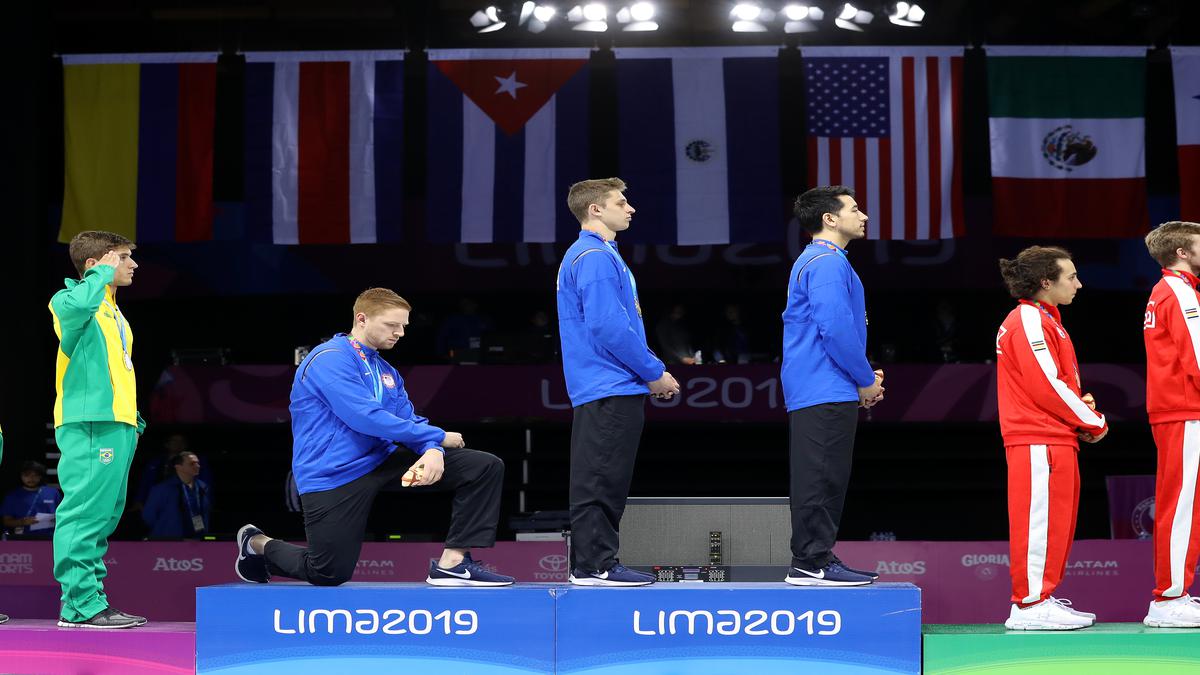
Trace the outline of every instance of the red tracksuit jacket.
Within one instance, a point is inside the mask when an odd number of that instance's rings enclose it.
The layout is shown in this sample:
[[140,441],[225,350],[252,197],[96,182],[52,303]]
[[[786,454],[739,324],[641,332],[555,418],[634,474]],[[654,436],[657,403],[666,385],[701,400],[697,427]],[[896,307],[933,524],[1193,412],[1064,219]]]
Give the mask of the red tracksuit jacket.
[[1021,300],[1017,307],[1011,311],[998,331],[996,343],[998,399],[1001,430],[1005,446],[1048,444],[1078,446],[1077,432],[1083,431],[1096,435],[1108,427],[1105,418],[1082,401],[1077,360],[1070,337],[1062,326],[1057,308]]
[[1147,362],[1147,394],[1146,407],[1151,424],[1200,419],[1200,369],[1197,354],[1200,349],[1200,302],[1195,289],[1200,280],[1188,273],[1163,270],[1163,277],[1154,287],[1145,313],[1144,334]]

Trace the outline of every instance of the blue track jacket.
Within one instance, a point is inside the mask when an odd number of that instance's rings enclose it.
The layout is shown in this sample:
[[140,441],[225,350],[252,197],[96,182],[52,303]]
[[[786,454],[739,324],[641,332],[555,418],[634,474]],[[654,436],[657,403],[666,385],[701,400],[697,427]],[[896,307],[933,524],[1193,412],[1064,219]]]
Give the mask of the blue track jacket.
[[418,453],[441,446],[445,431],[429,424],[427,419],[416,414],[397,371],[374,350],[364,345],[360,354],[342,333],[314,348],[301,364],[294,378],[289,409],[291,414],[293,435],[293,471],[298,490],[302,494],[333,489],[365,475],[385,461],[399,443]]
[[646,335],[638,304],[636,283],[630,270],[617,251],[615,243],[606,241],[598,234],[585,230],[567,251],[558,271],[557,302],[564,374],[568,395],[574,407],[606,397],[650,393],[647,384],[662,377],[666,367],[647,346]]
[[825,403],[858,401],[858,388],[873,385],[875,376],[866,355],[867,326],[864,291],[861,281],[847,259],[845,250],[821,239],[810,244],[795,261],[789,279],[787,306],[782,316],[784,324],[784,345],[781,376],[786,408],[790,411]]

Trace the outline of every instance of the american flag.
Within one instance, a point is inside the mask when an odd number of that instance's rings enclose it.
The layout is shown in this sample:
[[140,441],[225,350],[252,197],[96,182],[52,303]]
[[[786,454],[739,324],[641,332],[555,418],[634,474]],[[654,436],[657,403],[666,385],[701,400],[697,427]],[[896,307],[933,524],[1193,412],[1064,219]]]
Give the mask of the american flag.
[[807,109],[807,158],[809,181],[816,185],[846,185],[854,188],[859,206],[868,215],[867,236],[871,239],[919,240],[948,238],[963,235],[960,131],[963,48],[946,47],[894,48],[803,48]]

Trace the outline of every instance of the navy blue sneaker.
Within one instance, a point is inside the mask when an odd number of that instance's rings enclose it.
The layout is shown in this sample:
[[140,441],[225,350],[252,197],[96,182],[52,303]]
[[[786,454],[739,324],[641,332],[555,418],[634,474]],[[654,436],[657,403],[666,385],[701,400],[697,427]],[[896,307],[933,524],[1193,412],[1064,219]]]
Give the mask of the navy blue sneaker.
[[869,577],[873,580],[878,580],[880,576],[878,573],[872,571],[856,569],[848,566],[835,554],[832,558],[832,561],[841,565],[847,570],[854,573]]
[[515,581],[514,577],[499,574],[488,569],[482,565],[480,561],[475,561],[468,551],[460,564],[447,569],[438,566],[437,561],[431,561],[429,573],[426,582],[434,586],[457,587],[494,587],[511,585]]
[[648,573],[630,569],[617,562],[607,570],[603,571],[589,572],[576,567],[571,572],[569,578],[571,584],[582,586],[628,587],[649,585],[655,582],[655,577]]
[[851,571],[835,560],[831,560],[825,567],[817,570],[809,570],[792,566],[785,580],[786,583],[798,586],[858,586],[870,584],[874,581],[871,577]]
[[235,562],[235,570],[239,578],[246,582],[257,583],[266,583],[271,579],[264,555],[255,553],[250,546],[250,540],[255,536],[264,534],[262,530],[251,524],[247,524],[239,530],[236,539],[238,547],[238,556]]
[[9,619],[8,615],[0,614],[0,624],[6,623]]

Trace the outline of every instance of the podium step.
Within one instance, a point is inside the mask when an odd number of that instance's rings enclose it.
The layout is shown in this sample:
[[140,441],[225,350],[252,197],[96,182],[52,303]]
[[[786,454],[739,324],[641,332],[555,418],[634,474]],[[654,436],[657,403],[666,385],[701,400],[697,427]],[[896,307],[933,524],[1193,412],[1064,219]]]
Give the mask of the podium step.
[[506,588],[439,588],[420,583],[351,583],[336,587],[316,587],[299,583],[273,583],[265,585],[233,584],[197,589],[197,672],[230,675],[285,672],[291,675],[430,673],[458,671],[481,675],[509,675],[554,672],[554,586],[547,584],[527,584]]
[[880,584],[850,588],[795,587],[782,583],[678,583],[628,589],[564,587],[557,590],[557,673],[596,675],[725,675],[732,673],[779,675],[807,672],[837,675],[848,673],[920,673],[920,589],[910,584]]
[[197,672],[242,675],[257,673],[429,673],[452,670],[484,674],[575,673],[591,675],[728,675],[732,673],[775,675],[805,671],[836,675],[847,673],[918,673],[920,669],[920,590],[911,584],[880,584],[859,588],[798,588],[782,584],[664,584],[641,588],[589,588],[544,584],[523,584],[508,588],[436,588],[421,584],[349,584],[331,589],[287,583],[262,585],[224,585],[197,590]]
[[1100,623],[1088,628],[1071,631],[1008,631],[1001,624],[975,625],[926,625],[923,636],[925,673],[964,675],[1121,675],[1147,673],[1158,675],[1193,675],[1200,672],[1200,629],[1169,629],[1149,628],[1140,623]]
[[0,673],[37,673],[43,675],[74,675],[82,672],[91,675],[182,675],[195,672],[195,624],[179,622],[153,622],[139,628],[116,630],[98,630],[78,628],[58,628],[55,621],[14,619],[0,626]]

